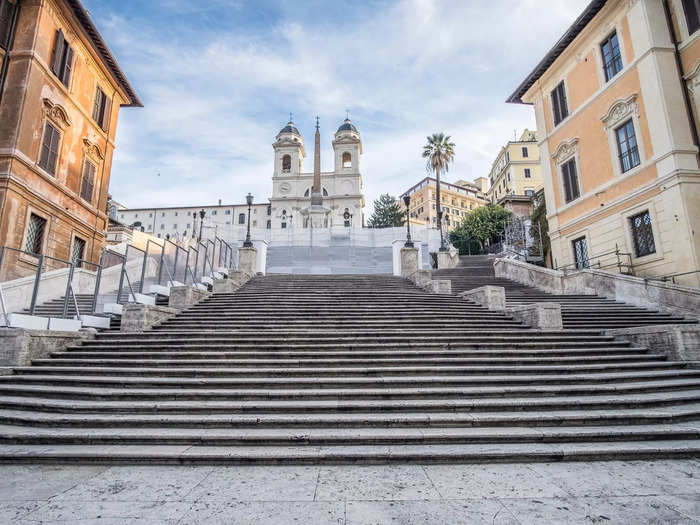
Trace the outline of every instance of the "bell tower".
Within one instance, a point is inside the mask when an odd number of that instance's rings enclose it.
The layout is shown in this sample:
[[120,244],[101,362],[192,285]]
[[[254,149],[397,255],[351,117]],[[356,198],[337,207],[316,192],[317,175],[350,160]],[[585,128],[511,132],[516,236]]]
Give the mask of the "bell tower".
[[301,173],[301,169],[305,155],[304,143],[300,133],[290,118],[290,120],[284,128],[277,134],[275,142],[272,144],[275,153],[273,177],[299,177]]
[[335,133],[333,142],[335,169],[335,174],[360,174],[360,157],[362,153],[362,144],[359,132],[348,117]]

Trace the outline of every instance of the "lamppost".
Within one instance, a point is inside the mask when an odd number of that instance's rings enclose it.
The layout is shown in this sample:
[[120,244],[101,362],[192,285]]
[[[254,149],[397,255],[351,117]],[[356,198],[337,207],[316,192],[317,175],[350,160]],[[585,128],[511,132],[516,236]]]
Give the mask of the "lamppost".
[[246,196],[246,200],[248,207],[248,219],[246,239],[243,244],[243,247],[248,248],[252,248],[253,246],[250,235],[250,228],[251,208],[253,201],[253,197],[251,193]]
[[196,229],[197,215],[198,215],[196,211],[195,210],[192,214],[193,218],[192,233],[191,237],[194,239],[196,235]]
[[414,243],[412,242],[410,230],[410,217],[409,213],[410,199],[410,195],[406,194],[403,198],[404,203],[406,208],[406,221],[407,237],[405,242],[404,247],[409,248],[414,248]]
[[202,236],[203,227],[203,223],[206,212],[202,209],[199,213],[200,221],[200,229],[199,233],[198,242],[201,242]]

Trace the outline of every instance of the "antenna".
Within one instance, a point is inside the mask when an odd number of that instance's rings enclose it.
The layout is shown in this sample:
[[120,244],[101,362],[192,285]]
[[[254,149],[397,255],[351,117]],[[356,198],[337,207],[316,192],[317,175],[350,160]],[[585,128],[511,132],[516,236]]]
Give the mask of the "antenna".
[[291,111],[289,114],[289,121],[292,122],[293,122],[293,114]]
[[349,111],[350,110],[346,109],[346,120],[349,120]]
[[316,128],[318,131],[319,127],[319,116],[316,116]]

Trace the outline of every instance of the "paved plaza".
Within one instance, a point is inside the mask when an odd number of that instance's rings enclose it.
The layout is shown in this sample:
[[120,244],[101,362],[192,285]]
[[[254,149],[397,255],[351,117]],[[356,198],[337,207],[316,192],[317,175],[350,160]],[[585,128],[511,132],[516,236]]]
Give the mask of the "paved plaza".
[[61,523],[100,524],[312,524],[445,523],[449,524],[610,523],[700,523],[700,460],[662,460],[655,461],[529,464],[422,465],[374,466],[205,467],[144,467],[0,465],[0,523],[46,524]]

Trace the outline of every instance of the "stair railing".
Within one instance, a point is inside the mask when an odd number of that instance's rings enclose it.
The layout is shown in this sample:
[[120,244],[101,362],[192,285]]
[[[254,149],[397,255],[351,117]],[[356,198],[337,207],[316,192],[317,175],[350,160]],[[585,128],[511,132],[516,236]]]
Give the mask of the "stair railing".
[[[572,270],[576,271],[589,268],[606,269],[613,268],[617,268],[619,273],[623,274],[634,275],[634,267],[632,261],[632,254],[627,252],[620,251],[617,243],[615,247],[616,249],[593,256],[587,257],[571,263],[555,267],[555,270],[565,271]],[[610,261],[611,256],[614,256],[614,260]],[[604,257],[609,259],[603,262]]]

